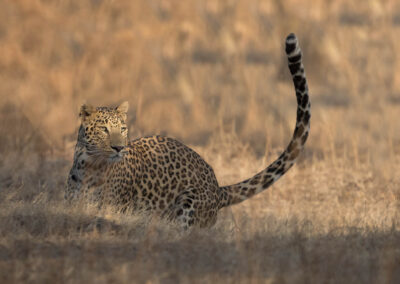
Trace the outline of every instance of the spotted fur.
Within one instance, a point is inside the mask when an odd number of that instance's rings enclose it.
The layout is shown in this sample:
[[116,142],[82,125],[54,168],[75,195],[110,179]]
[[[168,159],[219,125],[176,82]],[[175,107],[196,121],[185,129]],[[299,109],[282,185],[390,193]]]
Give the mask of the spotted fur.
[[127,142],[126,115],[129,104],[125,103],[116,108],[81,106],[81,121],[73,164],[68,179],[65,195],[66,200],[73,200],[81,196],[86,196],[98,201],[116,204],[120,209],[147,210],[176,221],[185,228],[195,226],[204,227],[213,225],[216,221],[218,210],[245,200],[266,189],[291,168],[302,150],[307,139],[310,127],[310,104],[301,51],[294,33],[286,38],[286,50],[289,68],[293,79],[297,100],[297,116],[295,130],[291,141],[282,154],[268,167],[251,178],[233,185],[221,187],[219,186],[213,170],[197,153],[177,140],[161,136],[146,137]]

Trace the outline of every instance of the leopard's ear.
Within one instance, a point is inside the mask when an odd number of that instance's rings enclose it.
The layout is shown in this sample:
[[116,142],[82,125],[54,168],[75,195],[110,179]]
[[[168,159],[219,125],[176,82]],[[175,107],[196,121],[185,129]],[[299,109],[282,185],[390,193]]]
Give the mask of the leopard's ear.
[[80,109],[80,113],[79,116],[81,117],[82,121],[85,121],[90,115],[96,111],[96,108],[90,105],[89,105],[83,104]]
[[129,103],[126,101],[122,103],[115,109],[118,111],[122,113],[126,114],[129,108]]

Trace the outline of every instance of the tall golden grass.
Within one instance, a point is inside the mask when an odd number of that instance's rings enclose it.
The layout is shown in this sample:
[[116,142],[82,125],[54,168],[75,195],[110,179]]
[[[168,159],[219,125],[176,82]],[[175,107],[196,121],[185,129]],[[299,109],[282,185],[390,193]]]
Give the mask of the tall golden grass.
[[[127,283],[192,283],[212,281],[238,283],[400,283],[400,125],[399,121],[400,107],[400,3],[394,0],[346,1],[311,0],[265,1],[252,0],[196,1],[19,0],[2,0],[0,7],[0,282],[56,283],[60,282]],[[312,102],[312,126],[310,136],[300,162],[271,189],[239,205],[223,210],[215,227],[182,236],[156,217],[121,215],[107,209],[99,210],[86,204],[67,205],[63,203],[63,186],[71,163],[78,124],[78,109],[81,104],[116,105],[126,99],[130,104],[130,138],[159,133],[177,138],[194,148],[212,165],[222,186],[251,176],[274,159],[287,143],[293,130],[296,103],[283,49],[285,35],[295,31],[302,47]]]

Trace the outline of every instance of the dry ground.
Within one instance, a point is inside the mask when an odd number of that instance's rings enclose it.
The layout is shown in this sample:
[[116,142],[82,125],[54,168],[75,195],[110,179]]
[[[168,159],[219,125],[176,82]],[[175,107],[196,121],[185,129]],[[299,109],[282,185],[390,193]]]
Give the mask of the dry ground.
[[[255,0],[205,1],[135,1],[1,0],[0,8],[0,283],[18,282],[35,283],[192,283],[203,282],[258,283],[400,283],[400,122],[400,55],[400,4],[395,1],[329,1],[319,0],[259,1]],[[251,176],[275,158],[289,140],[295,120],[295,100],[283,50],[284,37],[291,31],[297,34],[303,49],[312,102],[312,127],[306,150],[298,164],[269,190],[239,205],[223,210],[215,228],[184,235],[154,217],[118,215],[106,209],[100,211],[85,204],[68,207],[62,200],[63,185],[71,162],[78,123],[77,110],[82,103],[115,105],[124,100],[130,101],[130,137],[159,133],[178,138],[198,151],[214,168],[221,185],[236,182]]]

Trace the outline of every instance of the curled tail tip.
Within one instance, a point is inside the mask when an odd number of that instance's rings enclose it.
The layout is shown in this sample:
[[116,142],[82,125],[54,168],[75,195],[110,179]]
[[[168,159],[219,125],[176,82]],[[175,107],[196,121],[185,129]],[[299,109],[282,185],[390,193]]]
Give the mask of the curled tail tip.
[[293,42],[297,41],[297,38],[295,34],[294,33],[290,33],[286,38],[286,42]]
[[299,56],[300,58],[298,59],[301,59],[301,52],[296,35],[294,33],[290,33],[286,38],[286,45],[285,50],[288,57],[291,58],[295,56],[297,57]]

